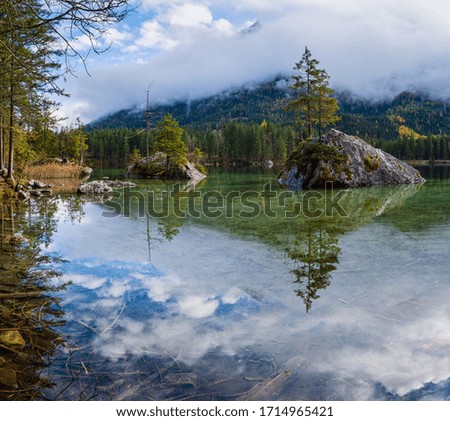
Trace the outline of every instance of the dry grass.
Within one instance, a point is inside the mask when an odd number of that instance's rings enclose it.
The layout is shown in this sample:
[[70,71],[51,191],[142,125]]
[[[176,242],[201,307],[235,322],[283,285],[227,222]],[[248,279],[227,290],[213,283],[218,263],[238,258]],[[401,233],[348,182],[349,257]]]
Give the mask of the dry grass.
[[71,178],[80,178],[81,172],[81,166],[74,164],[45,163],[47,164],[43,164],[30,166],[26,169],[25,174],[26,178],[31,179],[49,179],[58,178],[62,179]]

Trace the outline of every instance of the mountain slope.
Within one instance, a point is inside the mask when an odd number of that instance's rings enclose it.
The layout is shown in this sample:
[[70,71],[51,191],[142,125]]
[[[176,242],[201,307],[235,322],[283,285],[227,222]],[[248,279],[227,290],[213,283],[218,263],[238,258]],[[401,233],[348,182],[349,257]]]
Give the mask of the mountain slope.
[[[337,92],[336,96],[339,102],[341,120],[335,128],[350,134],[373,139],[393,139],[398,137],[399,126],[404,125],[420,134],[426,135],[431,134],[450,133],[450,108],[448,102],[430,99],[425,93],[403,92],[391,100],[376,102],[358,98],[347,92]],[[153,126],[166,113],[172,114],[182,125],[198,129],[219,127],[230,121],[237,121],[261,123],[264,119],[277,124],[284,125],[293,123],[293,115],[283,110],[289,98],[288,79],[278,78],[270,82],[226,92],[200,100],[186,101],[167,106],[156,106],[152,108],[151,121]],[[89,129],[122,127],[145,128],[145,114],[143,110],[131,109],[118,112],[104,117],[89,125]]]

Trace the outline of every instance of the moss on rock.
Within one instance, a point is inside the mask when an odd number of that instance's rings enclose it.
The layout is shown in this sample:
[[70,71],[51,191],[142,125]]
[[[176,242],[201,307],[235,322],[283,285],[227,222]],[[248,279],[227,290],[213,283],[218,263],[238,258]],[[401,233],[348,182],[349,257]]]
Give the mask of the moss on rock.
[[324,181],[329,181],[336,182],[342,172],[348,177],[352,177],[347,164],[348,155],[339,151],[335,147],[319,142],[303,141],[298,146],[290,155],[287,160],[286,164],[288,168],[295,165],[297,169],[297,176],[301,174],[305,175],[306,182],[312,175],[312,169],[321,167],[321,176]]
[[290,155],[286,163],[289,166],[296,165],[300,172],[303,172],[307,170],[308,164],[315,166],[321,161],[333,163],[335,165],[344,165],[347,161],[347,155],[338,151],[335,147],[323,143],[317,142],[303,141],[298,146]]
[[371,172],[375,171],[379,169],[381,165],[381,161],[379,157],[377,155],[373,155],[365,154],[364,157],[364,167],[367,172]]

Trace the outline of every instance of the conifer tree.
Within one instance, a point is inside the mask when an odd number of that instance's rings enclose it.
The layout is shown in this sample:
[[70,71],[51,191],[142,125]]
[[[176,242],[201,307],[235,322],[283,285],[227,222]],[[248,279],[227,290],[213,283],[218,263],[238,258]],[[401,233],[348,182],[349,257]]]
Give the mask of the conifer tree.
[[321,137],[322,129],[332,124],[336,123],[339,119],[337,115],[338,107],[337,99],[333,98],[334,91],[329,86],[329,77],[325,70],[319,68],[319,61],[313,58],[309,49],[305,46],[305,51],[300,61],[296,63],[294,69],[298,73],[292,77],[294,83],[290,87],[294,92],[294,97],[287,106],[287,110],[295,112],[295,120],[297,125],[301,128],[306,128],[307,138],[312,138],[316,129]]
[[162,120],[158,123],[155,135],[155,141],[153,147],[155,152],[164,152],[167,156],[167,168],[171,163],[182,164],[186,161],[187,148],[182,140],[183,130],[179,125],[177,121],[173,118],[171,114],[166,114]]
[[15,146],[15,139],[20,136],[22,140],[27,141],[23,134],[29,134],[38,127],[46,129],[53,122],[48,112],[48,93],[64,94],[57,84],[60,73],[60,61],[58,56],[65,55],[66,61],[66,70],[73,71],[69,61],[71,57],[79,58],[84,62],[87,56],[82,56],[76,49],[76,39],[84,34],[91,43],[91,49],[100,52],[102,44],[100,40],[111,24],[123,19],[128,13],[128,0],[2,0],[0,6],[0,169],[7,167],[8,177],[12,178],[14,170]]

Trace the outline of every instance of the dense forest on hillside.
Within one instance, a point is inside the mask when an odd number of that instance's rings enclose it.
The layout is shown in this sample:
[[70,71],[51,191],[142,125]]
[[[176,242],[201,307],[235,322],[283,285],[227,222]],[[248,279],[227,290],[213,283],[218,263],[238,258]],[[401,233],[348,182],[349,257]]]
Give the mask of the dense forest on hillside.
[[[279,79],[272,82],[211,97],[206,99],[166,106],[153,107],[151,111],[152,127],[167,113],[171,113],[184,128],[183,140],[191,152],[197,148],[203,152],[205,160],[210,162],[247,164],[272,160],[278,162],[284,161],[289,153],[304,134],[294,132],[293,113],[286,112],[285,107],[289,99],[288,80]],[[352,135],[356,135],[401,159],[434,160],[449,159],[450,112],[447,102],[431,99],[425,94],[405,92],[388,101],[376,102],[357,98],[349,93],[341,92],[335,94],[338,100],[340,120],[335,128]],[[145,112],[141,110],[124,110],[91,124],[88,129],[89,156],[97,166],[124,167],[129,163],[133,152],[144,156],[146,147]],[[152,129],[148,139],[152,144]]]
[[[398,136],[399,116],[406,126],[423,135],[450,133],[450,107],[448,102],[432,99],[425,93],[404,92],[391,99],[383,101],[376,101],[360,98],[349,92],[336,92],[334,96],[338,99],[340,120],[335,127],[349,134],[358,135],[366,139],[375,139],[392,140]],[[285,78],[276,80],[253,87],[244,88],[197,100],[180,102],[169,106],[155,106],[151,108],[153,125],[169,112],[182,126],[200,130],[221,128],[225,124],[232,121],[260,124],[264,120],[279,125],[289,125],[294,123],[294,115],[284,110],[290,98],[289,81]],[[146,123],[144,109],[123,110],[106,116],[90,124],[87,129],[114,128],[144,128]]]

